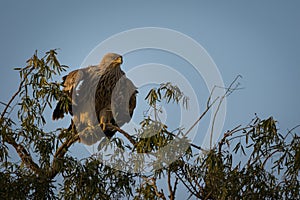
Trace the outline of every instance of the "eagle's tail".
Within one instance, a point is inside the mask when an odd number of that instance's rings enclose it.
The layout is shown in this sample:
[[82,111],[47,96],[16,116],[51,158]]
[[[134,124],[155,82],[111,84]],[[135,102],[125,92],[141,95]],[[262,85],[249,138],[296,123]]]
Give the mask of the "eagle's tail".
[[57,120],[64,117],[64,113],[65,114],[71,113],[69,114],[73,115],[72,108],[73,105],[74,107],[74,104],[72,104],[72,99],[68,96],[66,97],[60,98],[53,112],[52,117],[53,120]]
[[57,120],[64,117],[64,113],[62,108],[63,104],[62,106],[62,101],[59,101],[56,106],[53,112],[52,118],[53,120]]

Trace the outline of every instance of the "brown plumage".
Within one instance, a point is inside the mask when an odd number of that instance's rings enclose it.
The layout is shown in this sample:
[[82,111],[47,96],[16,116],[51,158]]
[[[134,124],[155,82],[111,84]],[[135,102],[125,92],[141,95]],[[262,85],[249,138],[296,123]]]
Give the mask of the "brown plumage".
[[67,76],[63,77],[63,90],[70,100],[66,102],[60,100],[54,110],[53,115],[54,120],[64,117],[64,114],[70,113],[73,117],[72,123],[71,127],[79,133],[80,138],[80,142],[90,145],[95,143],[101,139],[104,135],[110,138],[117,132],[107,125],[110,124],[121,127],[125,123],[129,122],[136,106],[136,97],[137,91],[134,85],[126,76],[119,66],[122,64],[122,56],[114,53],[108,53],[103,58],[99,65],[89,67],[72,71]]

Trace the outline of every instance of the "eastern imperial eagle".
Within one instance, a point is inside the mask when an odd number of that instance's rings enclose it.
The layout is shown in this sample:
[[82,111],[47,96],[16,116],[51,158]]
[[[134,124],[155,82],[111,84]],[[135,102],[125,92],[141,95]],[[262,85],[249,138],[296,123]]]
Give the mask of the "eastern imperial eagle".
[[79,133],[80,141],[85,144],[91,145],[102,139],[104,135],[110,138],[117,132],[110,126],[106,126],[109,124],[120,127],[131,120],[136,104],[136,99],[137,89],[131,81],[126,76],[119,66],[122,64],[122,56],[114,53],[108,53],[103,58],[99,65],[93,66],[72,71],[67,75],[63,77],[63,91],[67,94],[69,101],[66,101],[62,99],[58,102],[52,116],[53,120],[65,117],[64,114],[70,113],[73,117],[70,127],[78,133]]

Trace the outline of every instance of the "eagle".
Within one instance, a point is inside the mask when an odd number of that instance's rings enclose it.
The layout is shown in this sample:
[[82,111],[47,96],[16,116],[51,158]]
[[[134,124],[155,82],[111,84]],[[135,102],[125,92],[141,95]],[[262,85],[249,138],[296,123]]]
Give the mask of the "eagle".
[[121,55],[114,53],[107,53],[98,65],[94,65],[72,71],[67,75],[62,78],[63,92],[67,98],[60,98],[53,112],[52,119],[57,120],[64,117],[65,114],[69,114],[73,116],[69,130],[73,130],[79,134],[80,142],[89,145],[95,144],[105,136],[109,139],[117,132],[112,126],[116,126],[120,127],[131,120],[136,104],[136,96],[138,92],[136,87],[131,80],[127,78],[125,72],[121,70],[121,64],[123,63],[123,59]]

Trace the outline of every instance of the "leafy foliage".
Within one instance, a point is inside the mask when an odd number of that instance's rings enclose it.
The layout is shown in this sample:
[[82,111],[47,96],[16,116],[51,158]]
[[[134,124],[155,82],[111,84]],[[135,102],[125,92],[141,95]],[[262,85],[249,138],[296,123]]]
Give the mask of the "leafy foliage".
[[[170,131],[168,126],[159,120],[159,105],[163,100],[167,103],[182,103],[184,107],[188,107],[188,99],[180,89],[170,83],[163,83],[157,88],[151,89],[145,99],[155,112],[154,116],[147,116],[141,121],[139,130],[134,133],[128,133],[118,127],[113,127],[129,141],[116,137],[99,145],[99,150],[117,146],[118,150],[115,155],[111,155],[109,162],[118,160],[122,167],[132,169],[132,173],[125,173],[104,162],[95,155],[80,160],[69,153],[69,149],[79,139],[78,135],[71,130],[60,127],[54,130],[47,131],[44,124],[49,123],[45,115],[46,110],[52,109],[52,105],[58,100],[64,100],[68,106],[70,100],[60,89],[61,84],[55,81],[68,67],[59,63],[56,50],[50,50],[40,59],[37,52],[28,60],[24,68],[16,68],[20,76],[20,83],[17,90],[6,103],[2,103],[3,107],[0,120],[0,195],[2,199],[120,199],[124,198],[137,199],[174,199],[178,193],[178,187],[184,187],[190,196],[201,199],[300,199],[300,184],[299,180],[300,158],[300,137],[296,133],[298,126],[285,133],[279,133],[275,120],[271,117],[267,119],[261,119],[257,116],[247,125],[237,127],[224,133],[218,144],[210,149],[205,150],[189,141],[188,135],[193,126],[186,130],[181,128]],[[150,164],[154,166],[151,172],[146,174],[139,173],[145,166],[139,161],[148,157],[156,158]],[[198,123],[216,101],[209,97],[206,108],[194,124]],[[127,163],[122,156],[126,149],[134,155]],[[231,85],[220,101],[230,94],[236,88]],[[157,182],[166,182],[166,188]],[[15,151],[18,156],[12,156]]]

